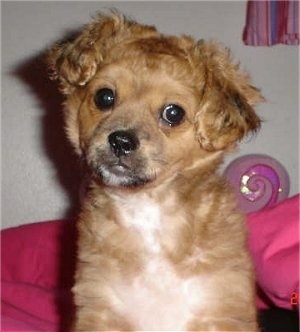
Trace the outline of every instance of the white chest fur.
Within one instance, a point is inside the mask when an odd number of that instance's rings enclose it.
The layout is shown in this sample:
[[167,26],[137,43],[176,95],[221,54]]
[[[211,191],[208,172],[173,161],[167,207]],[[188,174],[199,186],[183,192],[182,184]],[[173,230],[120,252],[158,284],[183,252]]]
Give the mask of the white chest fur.
[[124,275],[124,280],[120,281],[115,285],[115,289],[119,302],[119,306],[120,314],[125,316],[134,326],[136,330],[161,331],[184,331],[186,324],[201,304],[203,300],[203,293],[199,278],[182,279],[178,276],[169,261],[164,257],[160,246],[159,235],[163,230],[163,224],[164,212],[159,205],[149,199],[140,196],[138,200],[132,199],[128,201],[124,204],[119,212],[121,214],[123,222],[126,226],[135,228],[141,235],[141,241],[144,241],[149,257],[144,264],[144,268],[134,279],[129,282]]
[[145,244],[150,253],[159,252],[160,246],[158,240],[158,235],[161,230],[162,226],[161,219],[162,221],[162,213],[160,207],[152,200],[147,197],[141,196],[131,197],[124,202],[119,209],[119,212],[122,222],[126,227],[133,228],[140,233],[141,239]]

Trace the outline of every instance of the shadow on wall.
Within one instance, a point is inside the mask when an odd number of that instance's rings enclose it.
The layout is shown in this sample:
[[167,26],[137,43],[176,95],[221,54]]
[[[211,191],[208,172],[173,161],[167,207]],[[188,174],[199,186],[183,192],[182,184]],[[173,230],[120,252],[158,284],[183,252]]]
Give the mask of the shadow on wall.
[[58,90],[57,83],[50,80],[47,66],[45,62],[45,54],[42,53],[29,59],[17,66],[14,70],[13,74],[19,78],[25,84],[30,87],[39,102],[42,113],[41,115],[42,137],[41,137],[46,154],[53,163],[57,172],[57,180],[67,193],[70,201],[69,206],[62,217],[67,218],[76,214],[79,204],[79,190],[81,174],[81,169],[79,160],[68,141],[64,131],[63,106],[63,97]]
[[75,268],[76,238],[76,231],[75,227],[76,223],[72,217],[78,215],[79,199],[79,191],[82,175],[82,167],[80,160],[67,140],[64,129],[63,102],[63,95],[58,91],[58,83],[50,80],[48,68],[45,62],[45,52],[41,53],[26,60],[15,68],[13,74],[19,78],[25,84],[30,88],[38,103],[40,112],[40,123],[42,135],[40,138],[42,141],[45,153],[53,164],[56,171],[56,180],[60,184],[67,194],[69,201],[68,207],[61,218],[68,218],[67,223],[62,223],[58,246],[60,251],[60,261],[57,274],[58,282],[58,286],[61,291],[62,296],[57,297],[57,309],[60,314],[60,324],[59,331],[63,332],[70,329],[74,307],[70,288],[73,283],[73,277]]

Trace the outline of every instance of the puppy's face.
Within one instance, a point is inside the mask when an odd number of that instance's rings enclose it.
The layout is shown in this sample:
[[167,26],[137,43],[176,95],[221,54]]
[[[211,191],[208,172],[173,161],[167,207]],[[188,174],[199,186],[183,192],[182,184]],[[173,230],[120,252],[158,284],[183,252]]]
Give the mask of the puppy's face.
[[138,186],[166,179],[190,169],[207,170],[213,159],[217,158],[227,149],[251,130],[255,130],[259,127],[260,121],[251,106],[262,99],[259,92],[248,83],[248,77],[239,71],[238,67],[231,62],[228,52],[217,44],[197,42],[187,37],[168,37],[161,35],[152,27],[147,27],[125,20],[122,16],[114,16],[108,17],[101,17],[83,31],[75,41],[55,48],[49,55],[50,64],[55,76],[60,79],[62,90],[67,96],[66,107],[67,132],[77,152],[85,157],[87,164],[94,175],[99,176],[106,184],[114,186]]

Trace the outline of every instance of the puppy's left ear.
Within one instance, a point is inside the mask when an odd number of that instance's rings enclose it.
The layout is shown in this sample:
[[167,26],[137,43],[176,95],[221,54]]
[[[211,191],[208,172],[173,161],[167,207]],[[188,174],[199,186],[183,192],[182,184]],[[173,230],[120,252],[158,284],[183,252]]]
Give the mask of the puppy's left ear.
[[200,42],[195,49],[196,58],[193,59],[198,63],[196,67],[198,72],[199,87],[202,92],[202,97],[200,107],[195,117],[196,135],[202,147],[209,151],[224,150],[233,146],[246,135],[251,132],[255,132],[260,128],[261,120],[256,114],[253,108],[257,103],[264,101],[264,99],[258,90],[250,84],[248,75],[239,69],[239,65],[232,62],[229,50],[218,44],[212,42],[206,43]]

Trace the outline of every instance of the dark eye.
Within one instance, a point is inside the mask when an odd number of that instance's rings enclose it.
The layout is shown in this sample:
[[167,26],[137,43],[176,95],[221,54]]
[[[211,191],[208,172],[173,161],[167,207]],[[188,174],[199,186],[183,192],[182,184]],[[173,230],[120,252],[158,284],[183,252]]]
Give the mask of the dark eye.
[[178,125],[183,121],[185,114],[185,112],[182,107],[179,106],[175,104],[170,104],[166,106],[165,106],[161,114],[161,118],[170,126],[174,126]]
[[96,107],[100,109],[101,110],[105,110],[109,109],[114,106],[115,100],[115,94],[113,90],[109,88],[102,88],[97,91],[95,95],[94,100]]

